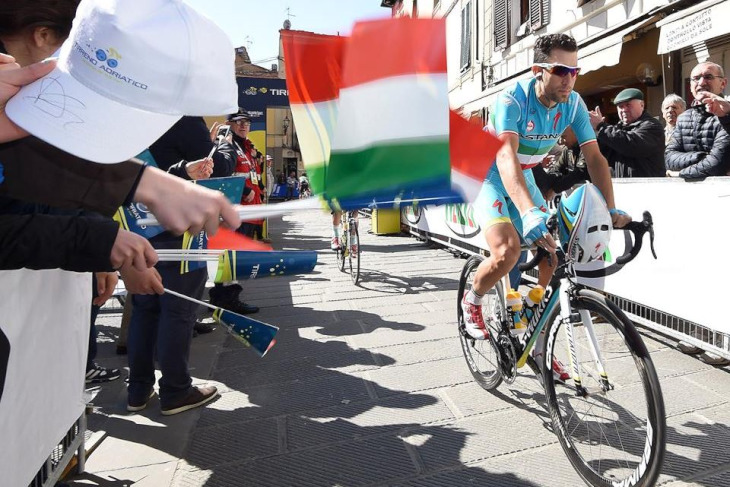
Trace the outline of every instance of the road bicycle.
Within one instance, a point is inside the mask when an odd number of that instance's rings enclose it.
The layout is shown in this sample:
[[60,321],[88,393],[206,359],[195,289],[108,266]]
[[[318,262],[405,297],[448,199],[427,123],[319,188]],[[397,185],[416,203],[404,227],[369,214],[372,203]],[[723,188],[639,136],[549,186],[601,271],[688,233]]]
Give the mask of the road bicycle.
[[[663,397],[655,369],[646,347],[633,324],[618,306],[604,296],[576,282],[577,277],[599,278],[618,271],[640,252],[643,234],[649,233],[652,253],[654,236],[651,215],[644,211],[644,219],[625,226],[626,251],[612,265],[600,269],[577,271],[559,246],[557,254],[558,265],[541,303],[537,304],[526,328],[513,329],[514,313],[506,307],[505,292],[510,289],[508,276],[500,281],[483,298],[482,313],[489,332],[489,339],[475,340],[467,334],[460,304],[464,295],[471,287],[476,269],[483,258],[477,255],[468,259],[461,273],[457,302],[459,335],[464,356],[475,381],[486,390],[495,389],[501,382],[514,383],[520,367],[527,364],[542,381],[553,428],[572,465],[587,484],[592,486],[643,487],[654,485],[659,475],[665,451],[666,427]],[[570,378],[563,383],[553,380],[553,359],[569,365]],[[549,253],[539,248],[534,258],[519,268],[524,271],[534,268],[542,258],[549,258]],[[554,236],[556,221],[553,215],[550,224]]]
[[349,264],[349,269],[351,278],[354,284],[358,283],[360,275],[360,243],[358,227],[357,211],[347,211],[342,214],[340,225],[340,245],[337,251],[337,260],[341,271],[345,272],[346,263]]

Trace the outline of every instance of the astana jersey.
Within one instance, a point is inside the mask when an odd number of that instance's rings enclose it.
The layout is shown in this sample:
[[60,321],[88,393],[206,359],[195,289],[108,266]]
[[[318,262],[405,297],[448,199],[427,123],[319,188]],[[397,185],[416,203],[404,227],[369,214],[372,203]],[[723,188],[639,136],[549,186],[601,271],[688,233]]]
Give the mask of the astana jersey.
[[[574,132],[581,146],[596,139],[585,104],[577,92],[571,92],[568,100],[551,108],[545,107],[537,98],[535,91],[535,78],[522,81],[500,93],[492,108],[487,129],[494,134],[513,133],[519,135],[519,144],[517,156],[523,170],[527,187],[534,205],[545,211],[547,206],[530,169],[540,163],[556,143],[565,129],[570,126]],[[498,223],[512,223],[520,236],[522,232],[519,211],[511,200],[504,186],[495,162],[489,170],[481,191],[474,205],[476,218],[485,229]]]
[[565,129],[570,125],[581,145],[596,139],[585,104],[579,94],[573,91],[566,102],[560,103],[551,108],[547,108],[538,100],[535,90],[536,78],[519,82],[515,85],[502,91],[497,98],[490,113],[488,129],[495,134],[514,133],[519,136],[519,146],[516,154],[524,171],[540,163],[557,141]]

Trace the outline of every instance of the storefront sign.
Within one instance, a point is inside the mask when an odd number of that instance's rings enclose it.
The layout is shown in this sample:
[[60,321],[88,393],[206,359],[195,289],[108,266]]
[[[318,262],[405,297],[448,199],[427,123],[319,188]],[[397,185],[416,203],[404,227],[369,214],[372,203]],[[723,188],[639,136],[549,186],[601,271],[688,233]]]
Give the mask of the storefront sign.
[[727,19],[730,15],[730,2],[720,2],[689,14],[681,16],[675,20],[668,18],[666,23],[661,26],[660,37],[658,47],[658,54],[665,54],[702,41],[723,35],[730,32],[730,23]]

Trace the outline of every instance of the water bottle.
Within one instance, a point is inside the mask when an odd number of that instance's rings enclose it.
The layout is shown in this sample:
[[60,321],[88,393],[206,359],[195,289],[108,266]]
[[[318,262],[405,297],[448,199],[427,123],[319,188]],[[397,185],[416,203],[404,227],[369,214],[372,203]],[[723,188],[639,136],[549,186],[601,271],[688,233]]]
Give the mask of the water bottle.
[[545,288],[539,285],[531,289],[525,297],[523,309],[520,315],[520,324],[519,328],[526,328],[533,316],[537,306],[543,299],[545,292]]
[[516,327],[519,322],[519,317],[523,308],[522,296],[519,292],[513,289],[510,289],[506,296],[506,304],[509,311],[510,316],[515,327]]

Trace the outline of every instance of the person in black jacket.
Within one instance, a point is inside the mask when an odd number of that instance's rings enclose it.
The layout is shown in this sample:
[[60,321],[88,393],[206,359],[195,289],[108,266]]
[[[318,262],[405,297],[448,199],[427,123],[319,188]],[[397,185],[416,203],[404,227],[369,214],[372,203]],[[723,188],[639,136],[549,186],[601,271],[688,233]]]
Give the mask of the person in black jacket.
[[694,104],[678,117],[675,130],[667,146],[665,154],[668,176],[692,179],[724,175],[730,170],[730,136],[723,126],[722,120],[706,108],[721,98],[727,83],[722,67],[712,62],[704,62],[696,66],[692,71],[690,88],[695,100]]
[[593,111],[589,112],[591,124],[595,130],[600,149],[613,169],[613,175],[620,178],[631,177],[661,177],[665,175],[664,158],[665,141],[663,128],[658,120],[649,115],[645,110],[643,93],[639,90],[634,88],[628,88],[620,92],[614,99],[614,103],[617,107],[620,120],[615,126],[607,124],[598,107]]
[[[175,414],[203,405],[217,396],[217,389],[212,386],[193,386],[188,367],[188,359],[198,305],[166,293],[162,295],[132,295],[133,309],[126,343],[129,363],[128,411],[135,412],[145,408],[154,392],[155,376],[155,356],[162,375],[159,381],[159,396],[163,415]],[[220,177],[229,176],[235,164],[235,152],[231,144],[224,140],[213,143],[204,121],[201,117],[183,117],[151,146],[149,150],[159,168],[189,178],[196,173]],[[180,273],[180,262],[160,262],[156,266],[167,288],[199,300],[202,296],[207,278],[207,267]],[[183,238],[164,232],[150,239],[154,247],[160,249],[182,249]]]

